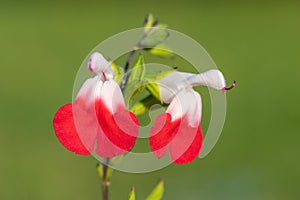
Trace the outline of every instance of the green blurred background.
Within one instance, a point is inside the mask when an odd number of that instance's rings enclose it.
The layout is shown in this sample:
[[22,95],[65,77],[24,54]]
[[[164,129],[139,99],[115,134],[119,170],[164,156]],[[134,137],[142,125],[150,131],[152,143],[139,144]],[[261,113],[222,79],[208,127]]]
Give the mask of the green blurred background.
[[220,140],[209,156],[203,160],[198,159],[188,165],[172,165],[157,172],[137,175],[115,172],[112,179],[111,196],[113,200],[126,199],[131,186],[135,184],[138,199],[144,199],[161,175],[165,178],[166,186],[165,199],[200,199],[293,200],[300,199],[299,121],[300,117],[299,93],[300,63],[300,5],[299,1],[166,1],[33,1],[6,1],[0,0],[0,96],[0,199],[41,199],[46,200],[61,199],[65,200],[94,199],[101,199],[100,184],[95,170],[96,160],[92,157],[82,157],[65,150],[60,144],[54,134],[52,126],[52,117],[60,105],[71,101],[73,84],[77,70],[85,56],[100,42],[112,35],[131,28],[140,27],[146,14],[152,12],[159,20],[168,24],[170,28],[180,31],[192,37],[205,47],[229,81],[236,79],[239,85],[227,95],[228,105],[227,119]]

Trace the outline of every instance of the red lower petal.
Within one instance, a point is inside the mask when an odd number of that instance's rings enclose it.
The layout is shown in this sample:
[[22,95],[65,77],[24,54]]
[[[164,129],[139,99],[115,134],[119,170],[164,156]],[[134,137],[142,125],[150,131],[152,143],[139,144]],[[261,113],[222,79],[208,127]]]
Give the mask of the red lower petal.
[[139,125],[138,121],[136,117],[133,113],[129,112],[121,106],[119,106],[116,113],[112,114],[102,101],[103,100],[98,100],[96,103],[97,118],[103,132],[107,139],[103,138],[98,140],[97,151],[101,156],[107,155],[103,157],[111,157],[122,154],[129,151],[134,145],[137,137],[139,129]]
[[56,113],[54,117],[53,124],[56,135],[59,140],[64,147],[73,152],[77,154],[85,155],[89,155],[91,153],[90,152],[83,143],[77,131],[77,127],[75,125],[73,115],[73,108],[72,104],[67,104],[63,106],[56,112]]
[[171,115],[168,113],[164,113],[166,114],[159,115],[154,124],[150,130],[150,146],[154,154],[159,158],[160,158],[166,154],[167,150],[167,148],[166,148],[176,135],[178,131],[178,124],[180,124],[180,119],[175,122],[171,122]]
[[179,164],[184,164],[192,161],[196,158],[200,151],[202,144],[203,137],[202,132],[200,127],[194,128],[189,125],[187,117],[171,122],[171,114],[166,113],[159,116],[156,120],[153,126],[150,131],[150,146],[154,154],[159,158],[160,158],[166,154],[168,148],[170,148],[170,156],[174,163]]
[[199,155],[201,148],[203,140],[203,136],[200,124],[199,127],[194,128],[188,125],[188,123],[184,123],[184,119],[183,122],[180,127],[175,138],[174,139],[171,143],[170,148],[170,156],[174,163],[179,164],[185,164],[191,162]]

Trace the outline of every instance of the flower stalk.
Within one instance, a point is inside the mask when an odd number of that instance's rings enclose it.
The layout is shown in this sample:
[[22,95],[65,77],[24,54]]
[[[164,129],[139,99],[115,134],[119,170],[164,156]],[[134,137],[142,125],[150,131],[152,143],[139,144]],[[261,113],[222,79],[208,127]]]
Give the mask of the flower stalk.
[[102,200],[109,200],[109,187],[111,182],[110,181],[110,177],[112,170],[108,165],[110,160],[109,158],[106,158],[104,162],[105,163],[99,163],[97,166],[98,173],[101,180],[102,198]]

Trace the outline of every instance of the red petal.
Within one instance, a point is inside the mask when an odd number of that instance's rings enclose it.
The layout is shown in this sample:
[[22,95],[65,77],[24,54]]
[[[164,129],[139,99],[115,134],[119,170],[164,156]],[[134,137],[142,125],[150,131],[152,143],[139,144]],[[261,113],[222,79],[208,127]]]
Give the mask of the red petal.
[[195,128],[190,126],[189,125],[186,119],[184,119],[181,124],[176,136],[170,145],[170,156],[174,163],[179,164],[185,164],[191,162],[199,155],[201,148],[203,140],[203,136],[202,131],[200,126]]
[[54,117],[53,124],[56,135],[59,140],[64,147],[73,152],[77,154],[85,155],[89,155],[91,153],[90,152],[82,142],[82,141],[78,134],[77,130],[75,126],[73,115],[72,104],[67,104],[63,106],[56,112],[56,113]]
[[159,158],[160,158],[165,155],[167,151],[167,147],[169,144],[173,139],[178,131],[178,124],[180,124],[180,119],[175,122],[171,122],[171,115],[168,113],[164,113],[166,114],[159,115],[156,120],[153,126],[150,130],[150,146],[154,154]]
[[99,156],[107,157],[111,157],[122,154],[129,151],[134,145],[137,137],[139,129],[139,125],[138,121],[136,117],[133,113],[129,112],[121,106],[117,107],[117,112],[114,114],[111,113],[102,100],[97,100],[96,105],[96,109],[97,113],[98,121],[104,133],[108,140],[102,138],[102,135],[98,140],[97,151],[100,155]]
[[202,144],[203,137],[202,136],[202,132],[200,126],[196,128],[191,127],[188,122],[187,117],[171,122],[171,114],[166,113],[159,116],[156,120],[153,126],[150,131],[150,146],[154,154],[159,158],[166,154],[168,148],[170,147],[170,156],[174,163],[179,164],[184,164],[192,161],[196,158],[200,151]]

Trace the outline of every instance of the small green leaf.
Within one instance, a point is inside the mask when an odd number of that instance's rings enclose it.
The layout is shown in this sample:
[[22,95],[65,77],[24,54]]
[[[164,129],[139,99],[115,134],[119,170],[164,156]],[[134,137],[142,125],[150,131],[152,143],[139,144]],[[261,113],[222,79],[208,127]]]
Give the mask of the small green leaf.
[[157,71],[151,73],[147,73],[144,78],[150,82],[155,82],[167,76],[176,71],[176,69],[174,68],[170,69]]
[[165,24],[159,24],[155,27],[160,28],[167,28],[169,26]]
[[168,30],[164,28],[153,27],[149,29],[146,36],[142,38],[139,42],[139,46],[142,48],[152,48],[163,42],[168,38],[169,34]]
[[120,67],[117,66],[114,62],[110,60],[111,61],[109,61],[112,67],[115,74],[115,81],[118,83],[120,83],[122,78],[124,74],[124,69]]
[[109,180],[111,177],[113,170],[112,168],[108,167],[107,170],[107,177],[105,177]]
[[150,82],[152,83],[148,83],[146,87],[149,92],[158,100],[161,102],[160,94],[160,90],[159,85],[155,82]]
[[168,58],[173,57],[173,53],[170,49],[165,46],[161,45],[158,46],[154,47],[155,48],[151,48],[150,47],[149,52],[152,54],[162,57]]
[[151,13],[145,18],[144,24],[144,28],[145,28],[144,32],[147,33],[152,27],[165,28],[168,26],[165,24],[161,24],[157,22],[159,21],[155,20],[155,19]]
[[125,94],[124,92],[124,97],[126,105],[131,105],[135,99],[146,87],[146,81],[141,81],[135,80],[126,85]]
[[163,180],[160,180],[159,182],[148,197],[147,196],[146,200],[161,200],[163,196],[164,190],[164,184]]
[[[98,174],[101,180],[102,178],[103,180],[103,173],[104,175],[103,170],[103,164],[99,163],[99,165],[98,163],[96,167],[97,169]],[[108,167],[107,166],[106,179],[109,180],[113,171],[112,168]]]
[[145,75],[145,79],[147,82],[147,83],[146,87],[148,91],[162,103],[162,101],[160,97],[160,88],[157,82],[159,80],[165,77],[174,72],[175,72],[175,69],[170,69],[166,70],[153,73],[148,73]]
[[137,95],[138,95],[144,90],[146,86],[146,82],[147,82],[144,78],[145,72],[146,70],[144,62],[144,59],[142,55],[141,54],[137,62],[132,69],[131,73],[127,82],[126,88],[124,94],[125,101],[127,105],[131,105]]
[[154,18],[152,14],[150,13],[146,18],[144,23],[144,27],[147,28],[151,28],[153,24],[154,20]]
[[144,58],[141,54],[137,62],[132,69],[132,71],[129,78],[128,83],[135,80],[142,80],[144,77],[146,69],[145,67]]
[[128,200],[135,200],[135,189],[133,186],[129,194]]
[[102,164],[98,163],[96,167],[97,169],[98,175],[100,178],[101,180],[103,177]]

